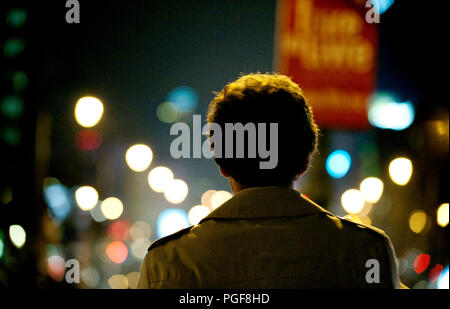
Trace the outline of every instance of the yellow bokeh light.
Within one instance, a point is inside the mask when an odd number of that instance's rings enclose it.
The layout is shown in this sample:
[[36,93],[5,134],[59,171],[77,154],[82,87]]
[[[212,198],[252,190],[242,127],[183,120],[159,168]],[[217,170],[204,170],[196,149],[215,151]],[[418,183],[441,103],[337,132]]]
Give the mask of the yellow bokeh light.
[[406,185],[409,181],[412,175],[413,169],[412,161],[407,158],[401,157],[395,159],[390,163],[389,168],[389,174],[393,182],[399,185]]
[[208,190],[204,192],[201,197],[201,204],[207,207],[212,210],[213,208],[211,204],[211,199],[212,195],[217,191],[215,190]]
[[80,208],[80,209],[84,211],[88,211],[94,208],[96,205],[98,201],[98,192],[93,187],[89,186],[82,186],[75,191],[75,199],[77,204]]
[[113,289],[127,289],[128,287],[128,281],[127,277],[121,274],[117,274],[112,276],[108,279],[108,282],[109,286]]
[[11,241],[14,245],[15,247],[20,248],[25,244],[26,240],[26,233],[22,226],[18,225],[11,225],[9,228],[9,234]]
[[217,191],[212,194],[210,201],[212,209],[216,209],[228,200],[233,196],[230,192],[224,191],[220,190],[222,191]]
[[448,225],[449,219],[449,203],[444,203],[442,204],[441,204],[437,211],[437,224],[442,227],[446,227]]
[[102,116],[103,112],[103,104],[98,98],[92,97],[86,96],[88,97],[83,97],[78,100],[75,107],[75,118],[78,124],[83,127],[89,128],[95,126],[100,120]]
[[342,206],[348,213],[353,214],[359,214],[363,208],[365,204],[365,199],[363,195],[359,190],[355,189],[349,189],[342,194],[341,198],[341,202]]
[[132,289],[136,289],[137,287],[140,274],[139,272],[131,272],[127,274],[126,277],[128,281],[128,287]]
[[150,225],[143,221],[136,221],[131,227],[129,232],[131,237],[136,240],[137,239],[146,239],[150,238],[151,234],[151,229]]
[[173,204],[178,204],[184,201],[188,194],[188,187],[186,183],[182,180],[180,179],[174,179],[167,185],[164,191],[164,195],[167,201]]
[[426,225],[427,221],[427,216],[425,212],[421,210],[414,210],[411,214],[409,218],[409,226],[411,230],[412,231],[417,234],[418,234],[423,231]]
[[157,167],[156,167],[149,172],[148,177],[148,181],[150,188],[156,192],[164,192],[165,188],[172,182],[174,178],[174,174],[173,173],[169,168],[161,166]]
[[380,198],[383,192],[384,185],[382,181],[379,179],[375,177],[368,177],[363,180],[360,185],[360,191],[367,202],[372,203],[376,203]]
[[151,149],[147,145],[141,144],[137,144],[130,147],[127,151],[125,156],[127,164],[131,170],[137,172],[141,172],[146,170],[150,165],[152,161],[153,157],[153,153]]
[[101,204],[101,210],[106,219],[113,220],[114,220],[120,217],[123,211],[123,205],[121,201],[118,198],[114,197],[109,197],[104,200]]
[[200,221],[210,213],[210,211],[206,206],[202,205],[196,205],[189,210],[188,215],[189,222],[193,225],[197,225],[199,222]]
[[135,240],[134,240],[131,245],[131,252],[133,256],[137,259],[144,259],[148,249],[151,244],[150,240],[145,238],[140,238]]

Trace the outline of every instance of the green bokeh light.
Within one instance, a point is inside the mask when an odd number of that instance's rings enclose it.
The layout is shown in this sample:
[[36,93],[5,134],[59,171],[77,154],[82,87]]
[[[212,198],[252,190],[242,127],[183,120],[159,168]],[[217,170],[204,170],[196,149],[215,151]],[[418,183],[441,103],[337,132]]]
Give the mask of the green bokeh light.
[[10,58],[14,58],[15,57],[23,51],[25,47],[25,44],[23,40],[19,38],[11,38],[7,40],[6,39],[3,50],[5,56]]
[[20,143],[21,139],[21,135],[20,131],[15,128],[11,127],[7,127],[7,128],[2,129],[1,134],[2,139],[7,143],[13,146],[14,146]]
[[13,83],[13,87],[14,91],[19,92],[25,89],[28,85],[28,80],[29,82],[28,76],[25,72],[21,71],[16,71],[13,75],[12,79]]
[[9,118],[14,119],[21,116],[23,113],[24,109],[24,105],[23,101],[20,97],[16,96],[5,96],[1,101],[0,109],[3,115],[7,116]]
[[174,103],[168,102],[162,102],[157,108],[157,116],[160,121],[167,123],[172,123],[180,119],[180,112],[179,112],[177,107]]
[[8,24],[13,27],[16,28],[20,27],[24,25],[27,19],[27,12],[24,10],[15,8],[7,12],[6,16],[7,24]]

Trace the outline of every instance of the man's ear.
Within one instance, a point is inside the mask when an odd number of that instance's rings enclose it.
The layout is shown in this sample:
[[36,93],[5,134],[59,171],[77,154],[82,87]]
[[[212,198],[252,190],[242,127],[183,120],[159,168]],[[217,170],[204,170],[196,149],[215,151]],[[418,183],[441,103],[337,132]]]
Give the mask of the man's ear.
[[230,176],[220,165],[219,167],[220,173],[226,178],[230,177]]

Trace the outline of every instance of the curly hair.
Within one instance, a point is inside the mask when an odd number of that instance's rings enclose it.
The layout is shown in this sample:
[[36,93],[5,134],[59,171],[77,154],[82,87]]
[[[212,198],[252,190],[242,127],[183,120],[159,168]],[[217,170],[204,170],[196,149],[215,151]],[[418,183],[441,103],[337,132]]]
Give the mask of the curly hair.
[[[220,167],[242,185],[249,187],[253,186],[290,185],[296,178],[307,170],[312,156],[317,149],[319,130],[313,119],[311,107],[307,103],[302,91],[299,86],[288,77],[280,74],[265,74],[257,73],[242,76],[235,81],[228,84],[216,95],[209,105],[207,116],[207,123],[217,123],[224,133],[225,123],[240,123],[244,124],[251,123],[278,123],[278,165],[273,169],[260,169],[258,164],[262,159],[258,156],[254,158],[235,158],[222,158],[216,155],[214,159]],[[210,148],[214,149],[213,141]],[[222,136],[223,142],[226,137]]]

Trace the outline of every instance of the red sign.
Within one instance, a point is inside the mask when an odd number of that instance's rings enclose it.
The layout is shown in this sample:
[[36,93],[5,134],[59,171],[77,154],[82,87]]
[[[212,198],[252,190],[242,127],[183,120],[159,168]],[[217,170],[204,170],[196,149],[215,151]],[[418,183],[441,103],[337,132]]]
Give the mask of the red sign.
[[370,127],[367,117],[367,107],[368,101],[375,87],[377,45],[378,37],[376,24],[367,22],[365,18],[366,14],[370,8],[365,7],[366,1],[346,0],[278,0],[276,30],[276,48],[275,67],[276,71],[292,77],[295,82],[299,84],[313,109],[315,120],[321,128],[341,128],[362,129]]

